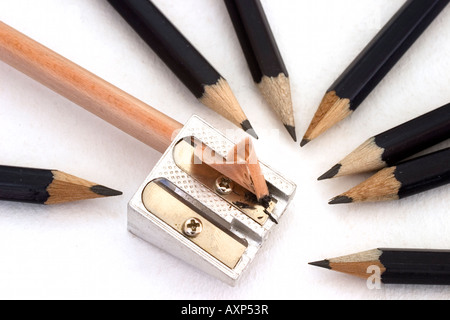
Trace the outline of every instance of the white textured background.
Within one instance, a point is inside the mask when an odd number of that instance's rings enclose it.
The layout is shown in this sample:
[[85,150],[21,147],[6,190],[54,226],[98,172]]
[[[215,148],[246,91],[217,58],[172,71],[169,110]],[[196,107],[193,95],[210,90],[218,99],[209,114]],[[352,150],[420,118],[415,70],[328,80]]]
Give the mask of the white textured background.
[[[317,183],[316,178],[369,137],[449,102],[450,98],[450,8],[446,9],[358,110],[355,114],[303,149],[293,142],[263,100],[253,84],[241,50],[222,0],[154,0],[157,4],[229,82],[261,139],[256,144],[260,159],[298,184],[298,193],[280,225],[237,287],[228,287],[130,234],[126,228],[126,204],[160,157],[158,153],[4,64],[0,62],[0,160],[1,164],[58,169],[122,191],[124,196],[49,207],[0,202],[0,298],[79,299],[425,299],[450,299],[449,287],[383,285],[381,290],[369,290],[363,280],[308,266],[308,262],[381,247],[396,247],[450,249],[450,188],[444,187],[398,202],[330,207],[327,203],[329,199],[362,181],[368,176],[349,177]],[[108,4],[102,0],[0,0],[0,20],[8,24],[183,123],[193,114],[199,115],[223,131],[234,127],[200,104]],[[326,89],[402,4],[404,0],[262,0],[289,71],[292,85],[298,136],[302,137]]]

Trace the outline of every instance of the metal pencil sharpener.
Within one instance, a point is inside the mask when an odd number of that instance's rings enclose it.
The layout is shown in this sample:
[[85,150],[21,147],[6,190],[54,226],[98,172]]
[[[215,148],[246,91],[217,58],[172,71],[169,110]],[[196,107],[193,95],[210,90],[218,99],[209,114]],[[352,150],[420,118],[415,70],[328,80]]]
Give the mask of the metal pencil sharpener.
[[224,157],[235,144],[198,117],[193,116],[183,128],[129,203],[128,210],[128,229],[135,235],[231,285],[235,285],[263,245],[269,233],[278,223],[295,193],[296,185],[262,163],[260,165],[267,183],[272,201],[263,205],[258,203],[254,195],[242,187],[234,183],[206,164],[196,160],[194,149],[196,144],[202,143]]

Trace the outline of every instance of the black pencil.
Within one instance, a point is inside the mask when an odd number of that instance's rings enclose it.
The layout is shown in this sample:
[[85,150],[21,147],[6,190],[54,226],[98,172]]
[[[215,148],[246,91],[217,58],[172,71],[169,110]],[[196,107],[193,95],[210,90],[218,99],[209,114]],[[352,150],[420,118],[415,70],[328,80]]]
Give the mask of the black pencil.
[[443,186],[450,183],[450,147],[442,150],[400,163],[396,166],[383,169],[362,183],[350,190],[336,197],[330,201],[330,204],[340,204],[362,202],[372,202],[396,200],[405,198],[422,192]]
[[254,81],[257,85],[265,99],[278,115],[292,138],[297,141],[296,135],[294,114],[290,86],[289,75],[272,31],[262,5],[259,0],[224,0],[235,30],[242,48]]
[[353,113],[421,35],[446,6],[450,0],[408,0],[401,8],[335,82],[331,85],[323,99],[300,145],[305,145],[325,132],[333,126]]
[[445,140],[450,138],[450,103],[430,112],[370,138],[318,179],[321,180],[348,175],[379,170],[385,167],[393,166],[402,160]]
[[82,200],[121,195],[121,192],[79,178],[57,170],[38,169],[7,166],[0,166],[0,200],[49,205]]
[[228,83],[218,72],[152,2],[147,0],[107,0],[137,33],[152,49],[180,80],[194,95],[200,102],[224,117],[256,138],[257,136],[232,91]]
[[450,251],[446,250],[403,249],[388,249],[382,248],[373,250],[331,259],[309,263],[311,265],[355,276],[364,279],[370,280],[374,283],[379,280],[382,284],[406,284],[429,285],[450,285]]

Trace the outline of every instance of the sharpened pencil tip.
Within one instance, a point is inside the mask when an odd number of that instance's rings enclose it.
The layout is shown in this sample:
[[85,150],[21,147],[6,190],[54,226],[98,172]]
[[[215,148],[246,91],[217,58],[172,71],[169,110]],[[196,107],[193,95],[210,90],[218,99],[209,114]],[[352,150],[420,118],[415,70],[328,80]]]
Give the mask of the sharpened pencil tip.
[[245,121],[241,123],[241,126],[244,131],[256,139],[260,139],[259,138],[256,133],[252,126],[248,120],[245,120]]
[[124,194],[120,191],[115,190],[101,185],[95,185],[90,188],[90,190],[98,195],[106,197],[117,196]]
[[311,140],[307,139],[303,139],[300,144],[301,147],[303,147],[308,144]]
[[295,142],[297,142],[297,139],[295,127],[289,125],[285,125],[285,127]]
[[331,269],[330,264],[328,260],[321,260],[323,261],[311,262],[307,264],[318,267],[327,269]]
[[331,205],[340,204],[346,204],[353,203],[353,199],[349,197],[345,196],[338,196],[329,201],[330,206]]
[[319,181],[333,178],[334,177],[338,174],[340,169],[342,166],[341,164],[337,164],[324,174],[318,178]]

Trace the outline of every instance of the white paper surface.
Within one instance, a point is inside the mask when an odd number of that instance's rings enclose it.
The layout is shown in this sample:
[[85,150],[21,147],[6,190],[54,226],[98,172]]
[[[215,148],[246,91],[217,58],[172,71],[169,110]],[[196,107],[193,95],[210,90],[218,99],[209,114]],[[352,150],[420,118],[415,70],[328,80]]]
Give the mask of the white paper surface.
[[[323,136],[302,149],[289,136],[280,122],[263,100],[253,82],[222,0],[154,0],[159,7],[228,81],[260,138],[255,144],[260,159],[298,184],[298,192],[286,215],[238,286],[231,288],[132,235],[126,230],[126,205],[160,157],[158,153],[8,66],[0,62],[0,163],[10,165],[57,169],[123,191],[123,196],[55,206],[41,206],[4,202],[0,203],[0,299],[65,299],[450,299],[448,287],[383,285],[380,290],[369,290],[363,280],[309,266],[308,262],[369,250],[377,247],[450,249],[450,231],[449,188],[445,187],[397,202],[356,205],[328,206],[328,200],[364,180],[368,175],[318,182],[317,178],[369,137],[450,102],[450,66],[450,8],[446,9],[355,113]],[[195,113],[224,132],[235,127],[199,103],[106,1],[78,0],[0,0],[0,20],[6,23],[184,124]],[[326,90],[404,2],[400,0],[278,0],[262,0],[289,72],[292,87],[298,138],[303,136]]]

